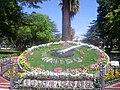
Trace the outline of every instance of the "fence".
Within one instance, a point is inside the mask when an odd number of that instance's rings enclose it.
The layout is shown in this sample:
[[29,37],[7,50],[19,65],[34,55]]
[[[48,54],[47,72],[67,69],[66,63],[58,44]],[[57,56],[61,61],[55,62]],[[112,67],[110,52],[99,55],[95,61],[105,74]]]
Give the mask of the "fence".
[[[10,90],[16,89],[21,90],[60,90],[58,89],[62,90],[64,89],[68,90],[67,89],[71,90],[75,89],[73,90],[104,90],[104,75],[103,70],[104,72],[103,68],[104,70],[103,66],[101,66],[100,71],[100,80],[97,81],[97,82],[93,80],[88,78],[84,78],[84,77],[80,79],[67,78],[61,79],[63,78],[49,78],[49,77],[45,79],[43,78],[39,79],[31,78],[26,75],[21,82],[22,83],[19,83],[20,79],[18,79],[19,75],[18,77],[18,64],[16,62],[12,62],[15,60],[13,58],[10,58],[2,60],[0,62],[2,64],[0,64],[2,68],[5,67],[5,68],[8,67],[7,69],[10,69]],[[15,73],[13,73],[13,67],[17,68],[16,69]],[[99,85],[97,87],[94,85],[97,84]],[[3,65],[2,65],[3,63],[7,63]],[[0,70],[3,71],[3,69]],[[15,78],[12,77],[15,76]],[[94,89],[96,88],[97,88],[98,89]],[[97,83],[101,83],[99,84]],[[16,75],[13,75],[14,74]]]
[[3,58],[5,59],[1,59],[0,62],[0,75],[4,74],[9,68],[9,65],[7,65],[11,62],[9,58]]
[[12,45],[0,44],[0,49],[4,49],[2,50],[6,49],[10,50],[8,49],[13,49],[25,47],[28,48],[32,46],[28,45],[22,46],[18,45],[20,46]]
[[59,78],[48,78],[50,77],[46,78],[36,79],[36,76],[35,79],[32,75],[31,77],[32,77],[31,79],[30,76],[26,75],[26,76],[21,84],[18,85],[17,89],[20,90],[104,90],[104,78],[103,67],[101,67],[100,74],[101,78],[95,79],[96,78],[92,79],[84,77],[80,79],[76,78],[77,79],[69,78],[63,78],[65,79]]
[[27,87],[25,86],[32,87],[30,86],[37,88],[42,88],[40,89],[45,88],[51,89],[49,88],[56,89],[62,89],[60,88],[69,89],[93,89],[94,87],[93,86],[93,82],[89,80],[84,80],[76,81],[70,80],[72,81],[68,80],[70,81],[62,80],[36,80],[32,79],[34,80],[28,79],[26,79],[22,82],[24,83],[20,86],[24,86]]
[[26,75],[21,84],[19,84],[16,88],[19,90],[104,90],[104,84],[105,86],[104,79],[104,69],[103,71],[104,67],[102,66],[101,65],[100,72],[100,78],[94,79],[96,78],[92,79],[84,77],[80,79],[76,78],[77,79],[69,78],[63,78],[65,79],[59,78],[49,78],[49,77],[45,79],[46,78],[40,78],[42,79],[38,78],[40,79],[33,78],[33,75],[31,79],[30,76]]

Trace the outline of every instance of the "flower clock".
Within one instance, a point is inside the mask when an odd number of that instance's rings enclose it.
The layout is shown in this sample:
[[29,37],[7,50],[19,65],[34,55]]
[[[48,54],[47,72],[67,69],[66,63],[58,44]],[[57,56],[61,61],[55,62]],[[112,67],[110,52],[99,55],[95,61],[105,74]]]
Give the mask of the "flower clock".
[[38,77],[42,78],[41,77],[47,78],[48,77],[54,78],[52,77],[58,77],[58,76],[63,78],[68,77],[75,77],[80,78],[82,74],[86,75],[89,77],[93,77],[95,73],[97,73],[99,69],[99,65],[102,64],[106,67],[109,62],[109,58],[107,54],[97,47],[92,45],[85,44],[85,43],[69,41],[62,41],[58,42],[53,42],[36,46],[34,46],[24,51],[19,57],[18,63],[21,69],[22,69],[31,75],[32,74],[37,75],[41,75]]

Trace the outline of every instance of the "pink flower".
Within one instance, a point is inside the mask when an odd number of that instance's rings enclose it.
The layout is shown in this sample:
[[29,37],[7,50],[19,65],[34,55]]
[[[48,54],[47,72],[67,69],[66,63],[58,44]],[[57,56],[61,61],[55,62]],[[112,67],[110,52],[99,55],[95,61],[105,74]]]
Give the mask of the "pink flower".
[[84,70],[88,70],[88,68],[86,67],[84,67]]
[[62,72],[62,68],[60,67],[55,67],[54,70],[54,72],[58,73]]
[[23,54],[23,59],[26,60],[26,56],[24,55]]
[[81,68],[77,68],[77,70],[81,71],[82,69]]
[[32,55],[34,53],[30,50],[29,49],[28,54]]
[[100,58],[98,59],[100,63],[101,62],[105,59],[103,58]]
[[63,71],[65,72],[70,72],[72,70],[69,68],[65,70]]
[[94,63],[96,64],[91,64],[90,67],[97,67],[98,65],[98,63]]
[[101,56],[104,57],[104,53],[99,51],[100,50],[96,50],[96,54]]
[[76,70],[72,69],[71,68],[71,72],[76,72]]
[[103,52],[101,55],[103,58],[105,56]]

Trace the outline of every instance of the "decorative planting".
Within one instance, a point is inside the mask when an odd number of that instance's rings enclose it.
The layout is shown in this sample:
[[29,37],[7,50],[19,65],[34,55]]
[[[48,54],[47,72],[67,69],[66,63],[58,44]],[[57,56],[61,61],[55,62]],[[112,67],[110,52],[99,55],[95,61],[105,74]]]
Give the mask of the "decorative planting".
[[59,42],[54,42],[46,44],[43,44],[38,46],[34,46],[23,52],[19,57],[18,63],[19,63],[20,68],[24,70],[25,71],[29,72],[29,74],[34,74],[39,76],[40,73],[40,78],[43,77],[51,76],[52,77],[56,76],[65,77],[79,77],[84,74],[89,77],[93,77],[93,74],[99,71],[99,65],[102,64],[106,66],[106,65],[109,61],[109,58],[106,53],[105,53],[97,47],[96,47],[92,45],[84,44],[86,43],[68,41],[66,42],[61,41]]

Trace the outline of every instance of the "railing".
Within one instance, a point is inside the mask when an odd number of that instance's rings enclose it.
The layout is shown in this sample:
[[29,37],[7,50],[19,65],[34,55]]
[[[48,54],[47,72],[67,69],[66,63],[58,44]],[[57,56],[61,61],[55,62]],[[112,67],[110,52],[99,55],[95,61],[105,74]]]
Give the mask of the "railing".
[[77,78],[73,79],[75,78],[53,78],[55,77],[51,78],[50,77],[44,78],[39,79],[41,78],[38,78],[38,79],[35,77],[36,78],[32,77],[32,78],[26,74],[27,75],[23,77],[25,77],[22,82],[23,83],[18,84],[16,87],[16,89],[21,90],[65,90],[63,89],[68,90],[104,90],[104,83],[105,85],[104,80],[104,66],[101,66],[100,71],[100,78],[96,78],[98,79],[94,78],[94,80],[92,77],[92,79],[87,77],[87,78],[83,76],[83,77],[79,79]]
[[0,75],[3,75],[9,68],[9,63],[12,61],[8,58],[4,58],[6,59],[1,59],[0,62]]
[[0,47],[0,49],[15,49],[16,47],[16,45],[11,45],[1,44]]
[[57,90],[56,89],[58,90],[59,88],[60,90],[65,89],[76,89],[74,90],[78,89],[76,90],[86,89],[90,89],[90,90],[94,88],[93,81],[91,80],[85,79],[76,81],[72,80],[53,80],[55,79],[51,80],[53,79],[49,80],[43,80],[29,79],[24,79],[23,83],[17,88],[20,90],[20,88],[28,88],[26,89],[30,90],[30,88],[37,88],[38,90],[45,89],[49,89],[47,90],[51,89],[55,90],[53,89]]
[[4,49],[2,50],[9,49],[7,50],[12,49],[13,49],[25,47],[28,48],[32,46],[28,45],[22,46],[18,45],[20,46],[13,45],[1,44],[0,45],[0,49]]
[[[103,68],[104,70],[103,66],[101,66],[100,71],[100,82],[98,79],[98,82],[96,82],[93,80],[88,78],[84,78],[84,77],[80,79],[66,78],[63,79],[59,78],[49,78],[49,77],[45,79],[44,78],[40,79],[36,79],[27,77],[27,74],[25,78],[23,78],[23,82],[22,80],[20,84],[19,81],[21,80],[18,80],[18,65],[15,61],[13,64],[14,59],[10,58],[6,59],[0,61],[0,66],[2,66],[2,72],[3,70],[3,66],[5,70],[9,69],[10,69],[10,90],[13,90],[14,88],[20,90],[57,90],[55,89],[60,90],[67,89],[71,90],[75,89],[73,90],[94,90],[92,89],[96,90],[104,90],[104,74],[103,70],[104,72]],[[16,67],[15,80],[13,77],[13,66]],[[97,88],[98,89],[96,89],[95,84],[97,84],[100,83]],[[100,88],[99,86],[100,84]],[[6,68],[7,66],[7,69]]]

